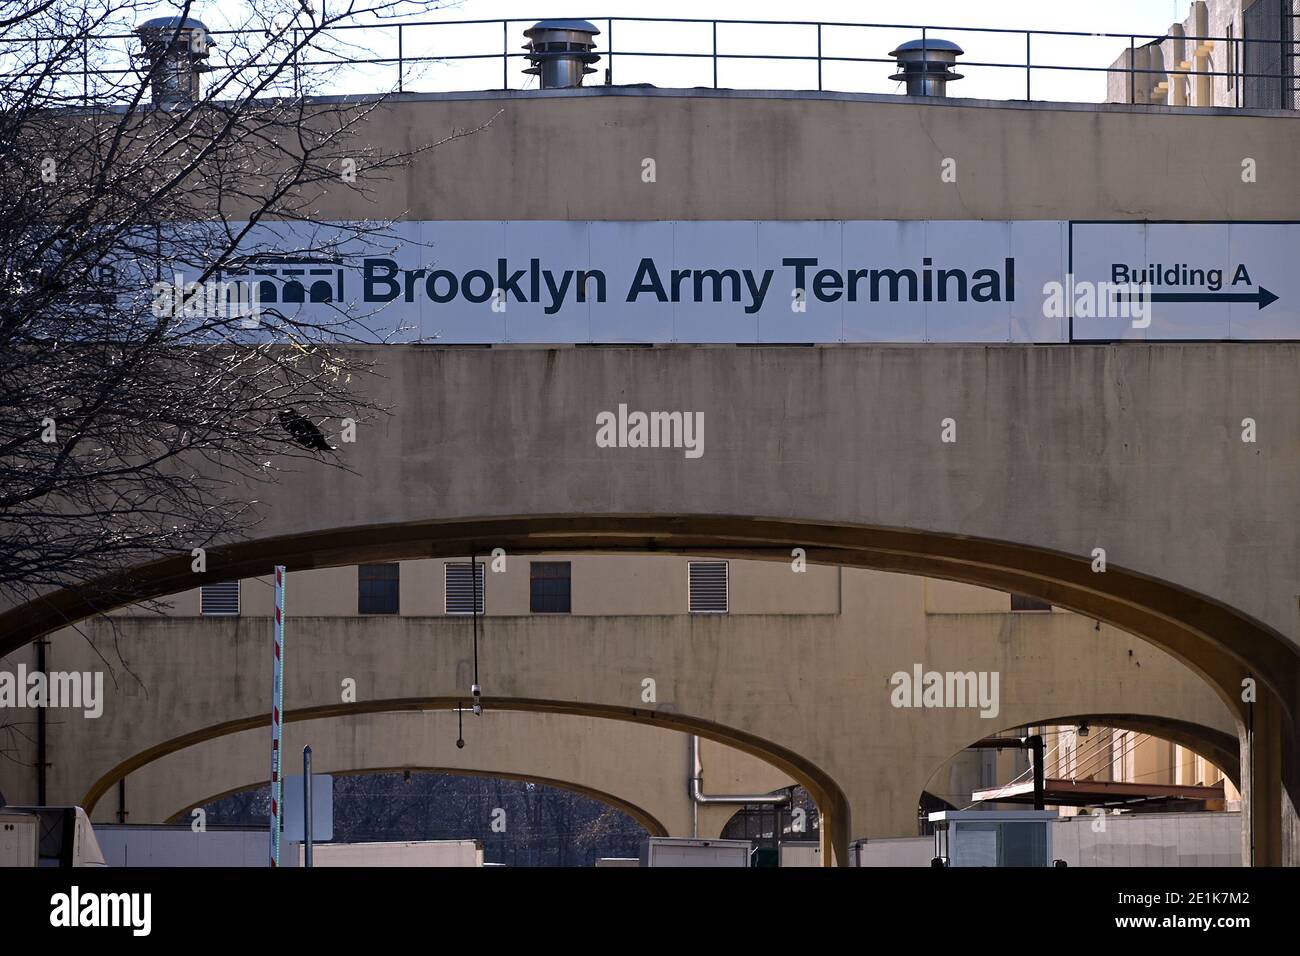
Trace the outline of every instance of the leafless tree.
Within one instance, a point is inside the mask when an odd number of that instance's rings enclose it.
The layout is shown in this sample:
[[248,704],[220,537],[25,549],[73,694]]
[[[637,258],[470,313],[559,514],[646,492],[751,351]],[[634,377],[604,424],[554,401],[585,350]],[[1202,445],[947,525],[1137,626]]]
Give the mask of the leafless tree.
[[[394,171],[418,155],[475,130],[443,130],[401,151],[383,151],[364,132],[399,81],[392,68],[364,70],[348,62],[373,57],[364,26],[389,24],[436,8],[435,0],[273,0],[238,5],[242,18],[199,30],[188,0],[164,8],[142,0],[13,0],[0,8],[0,611],[59,589],[74,589],[93,606],[108,608],[136,598],[131,568],[244,536],[255,521],[252,490],[291,469],[348,467],[332,436],[345,416],[360,422],[385,412],[363,396],[371,367],[339,352],[354,340],[383,341],[376,318],[335,301],[308,309],[293,302],[285,278],[253,278],[269,256],[347,268],[360,253],[393,246],[386,220],[333,221],[321,200],[361,209]],[[0,721],[0,760],[27,751],[30,727]],[[114,680],[136,680],[113,643],[91,642]],[[161,13],[171,16],[142,37],[135,28]],[[232,288],[264,293],[253,310],[246,295],[227,297]],[[186,62],[204,70],[201,84],[187,84]],[[321,96],[352,84],[355,96]]]
[[[374,371],[338,353],[337,345],[378,336],[373,316],[351,312],[340,303],[308,311],[280,302],[253,314],[211,294],[234,276],[249,276],[268,253],[344,266],[364,239],[371,255],[391,224],[379,221],[328,222],[320,212],[322,197],[380,189],[388,173],[439,141],[387,153],[365,141],[364,126],[391,91],[369,85],[363,97],[316,96],[343,68],[318,65],[347,58],[361,42],[341,26],[374,23],[437,5],[406,0],[258,0],[234,32],[200,31],[180,22],[154,30],[158,48],[181,42],[208,71],[198,96],[162,96],[169,74],[153,66],[133,29],[158,7],[135,0],[14,0],[0,21],[0,606],[11,606],[54,588],[82,587],[145,562],[239,536],[253,519],[247,489],[289,467],[345,466],[329,437],[344,414],[359,420],[381,412],[362,398],[357,384]],[[448,129],[434,137],[442,142],[470,132]],[[178,19],[193,16],[188,1],[174,7]]]

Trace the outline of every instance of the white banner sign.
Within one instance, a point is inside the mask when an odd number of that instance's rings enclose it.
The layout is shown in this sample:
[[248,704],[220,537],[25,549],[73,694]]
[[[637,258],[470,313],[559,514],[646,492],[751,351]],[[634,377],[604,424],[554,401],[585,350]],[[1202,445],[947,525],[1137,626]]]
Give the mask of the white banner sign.
[[[223,278],[258,282],[262,305],[288,311],[344,308],[364,318],[365,338],[378,341],[459,344],[508,343],[787,343],[890,342],[1050,343],[1127,339],[1300,339],[1300,279],[1295,279],[1300,224],[1019,221],[449,221],[398,223],[380,240],[349,241],[339,257],[259,255],[256,262]],[[259,234],[260,249],[296,247],[280,223],[280,246]]]

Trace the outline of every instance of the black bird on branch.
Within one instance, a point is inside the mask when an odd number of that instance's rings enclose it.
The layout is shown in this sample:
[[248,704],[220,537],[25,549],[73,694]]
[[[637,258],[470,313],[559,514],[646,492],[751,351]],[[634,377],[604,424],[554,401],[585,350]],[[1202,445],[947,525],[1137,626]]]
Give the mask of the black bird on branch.
[[310,421],[297,413],[295,409],[289,408],[279,412],[278,416],[280,423],[298,443],[309,449],[323,451],[332,450],[319,428]]

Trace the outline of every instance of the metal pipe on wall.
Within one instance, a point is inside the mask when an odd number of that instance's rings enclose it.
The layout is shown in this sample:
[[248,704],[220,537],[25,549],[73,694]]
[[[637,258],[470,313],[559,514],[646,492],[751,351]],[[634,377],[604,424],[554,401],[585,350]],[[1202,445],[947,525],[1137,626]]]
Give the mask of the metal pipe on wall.
[[689,788],[693,803],[693,835],[698,837],[698,815],[695,808],[699,805],[748,805],[781,806],[787,805],[791,800],[790,793],[770,794],[707,794],[703,792],[700,741],[698,735],[690,734],[690,742],[692,763]]

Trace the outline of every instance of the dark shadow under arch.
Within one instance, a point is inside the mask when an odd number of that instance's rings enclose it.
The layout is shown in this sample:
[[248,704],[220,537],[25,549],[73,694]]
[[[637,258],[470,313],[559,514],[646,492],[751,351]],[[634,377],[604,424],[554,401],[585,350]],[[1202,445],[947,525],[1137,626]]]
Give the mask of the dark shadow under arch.
[[[354,776],[383,773],[414,772],[443,773],[451,775],[504,779],[536,783],[580,794],[612,807],[631,817],[653,837],[669,837],[667,829],[658,819],[640,807],[614,795],[592,788],[553,778],[494,771],[482,771],[472,769],[413,765],[396,767],[370,767],[331,772],[333,776]],[[195,808],[235,794],[267,786],[270,780],[262,780],[228,789],[186,806],[168,817],[165,822],[169,824],[181,822]]]

